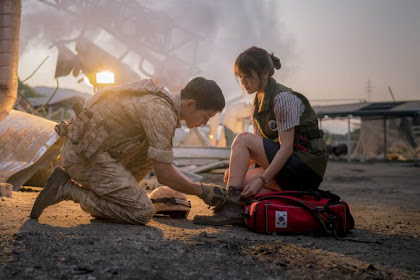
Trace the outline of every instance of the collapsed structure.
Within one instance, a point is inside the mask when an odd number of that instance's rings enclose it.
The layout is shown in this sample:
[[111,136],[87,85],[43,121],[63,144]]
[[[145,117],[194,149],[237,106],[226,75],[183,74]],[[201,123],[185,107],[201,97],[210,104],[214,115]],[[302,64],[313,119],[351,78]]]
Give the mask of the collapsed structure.
[[[55,79],[72,74],[76,78],[82,73],[90,79],[90,74],[104,70],[111,70],[116,72],[114,85],[141,79],[140,75],[122,60],[130,53],[136,53],[139,58],[138,69],[144,76],[154,79],[158,83],[167,86],[170,90],[177,91],[191,76],[199,73],[195,58],[200,37],[178,26],[164,13],[150,10],[135,2],[128,2],[100,1],[84,1],[82,6],[80,1],[40,1],[66,13],[84,23],[85,27],[74,40],[59,40],[53,43],[59,50],[55,75]],[[18,81],[17,73],[21,2],[10,0],[0,0],[0,7],[2,31],[0,41],[0,51],[2,56],[1,65],[0,120],[8,117],[0,123],[0,129],[4,137],[0,140],[0,181],[11,182],[16,190],[36,173],[57,158],[61,144],[54,132],[54,122],[31,114],[41,108],[50,118],[58,112],[60,117],[65,116],[70,104],[59,104],[65,97],[57,95],[58,86],[52,95],[30,100],[23,96],[15,107],[29,113],[11,110],[16,101]],[[103,30],[114,37],[115,41],[126,46],[118,58],[112,55],[84,36],[90,27]],[[200,164],[211,164],[215,161],[229,158],[229,152],[222,149],[222,159],[219,153],[209,153],[201,159]],[[185,159],[189,165],[198,152],[197,151],[181,152],[178,164],[182,166]],[[109,5],[113,5],[113,17],[97,17],[103,12],[109,11]],[[207,146],[211,145],[201,133],[197,133],[201,142]],[[75,41],[75,54],[66,45]],[[198,176],[192,172],[184,171],[191,177]],[[80,101],[80,97],[72,98],[73,102]],[[95,86],[98,81],[92,80]],[[60,107],[53,107],[56,103]],[[20,151],[15,147],[21,147]]]

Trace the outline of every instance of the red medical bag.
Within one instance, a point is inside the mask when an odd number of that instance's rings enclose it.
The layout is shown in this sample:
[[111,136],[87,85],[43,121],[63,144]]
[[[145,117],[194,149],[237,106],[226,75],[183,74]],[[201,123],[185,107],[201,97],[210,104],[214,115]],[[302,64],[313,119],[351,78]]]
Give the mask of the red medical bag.
[[336,236],[342,236],[350,232],[354,227],[354,221],[346,202],[340,201],[340,197],[328,191],[317,190],[309,192],[305,191],[282,191],[263,194],[255,196],[247,201],[244,207],[245,224],[254,231],[260,233],[301,234],[332,234]]

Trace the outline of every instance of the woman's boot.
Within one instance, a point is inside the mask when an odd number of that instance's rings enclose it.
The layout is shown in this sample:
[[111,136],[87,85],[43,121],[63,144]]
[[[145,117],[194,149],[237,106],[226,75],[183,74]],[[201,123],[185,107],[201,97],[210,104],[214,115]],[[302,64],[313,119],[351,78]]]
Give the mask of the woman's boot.
[[193,220],[193,224],[208,225],[216,226],[231,225],[237,225],[244,224],[243,218],[241,217],[242,207],[244,203],[243,199],[241,197],[242,188],[240,187],[230,186],[228,192],[229,198],[223,206],[217,207],[213,210],[207,215],[196,215]]

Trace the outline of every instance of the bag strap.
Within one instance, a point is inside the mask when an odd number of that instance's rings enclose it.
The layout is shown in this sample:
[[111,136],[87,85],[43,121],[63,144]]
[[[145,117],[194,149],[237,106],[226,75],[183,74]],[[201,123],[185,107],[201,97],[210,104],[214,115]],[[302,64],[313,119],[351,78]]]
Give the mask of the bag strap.
[[335,230],[333,225],[330,220],[326,217],[320,214],[319,211],[321,209],[308,202],[291,197],[283,197],[280,199],[294,203],[301,206],[306,209],[318,220],[325,232],[326,233],[335,234]]
[[269,193],[256,196],[251,200],[254,201],[262,201],[267,199],[271,199],[278,196],[284,196],[301,197],[305,196],[305,195],[314,197],[318,200],[322,199],[320,198],[325,198],[330,199],[332,203],[337,203],[339,202],[341,198],[337,195],[330,192],[330,191],[317,190],[315,191],[282,191]]

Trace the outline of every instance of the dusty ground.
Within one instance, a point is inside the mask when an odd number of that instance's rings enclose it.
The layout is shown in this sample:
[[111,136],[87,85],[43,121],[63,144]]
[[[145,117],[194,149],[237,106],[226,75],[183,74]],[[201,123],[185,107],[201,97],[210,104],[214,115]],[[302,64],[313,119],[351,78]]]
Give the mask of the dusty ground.
[[[256,234],[243,227],[205,227],[192,224],[193,215],[208,212],[207,207],[197,199],[190,197],[193,207],[187,221],[167,218],[156,218],[146,226],[123,225],[95,220],[85,213],[74,202],[63,202],[47,209],[38,221],[29,219],[30,210],[38,193],[30,192],[14,192],[12,198],[0,198],[0,279],[226,279],[420,279],[420,168],[411,163],[348,164],[343,162],[329,162],[326,179],[321,188],[335,192],[348,202],[356,222],[356,229],[344,240],[336,240],[332,237],[292,236],[280,236]],[[209,181],[221,182],[221,175],[206,175]]]

